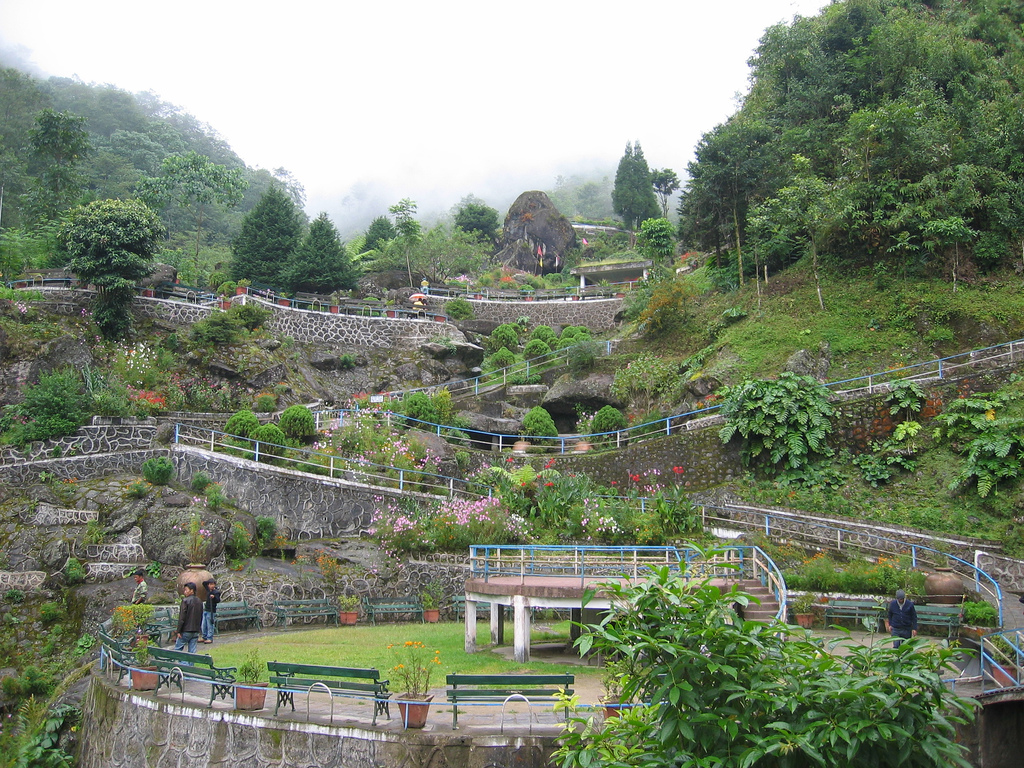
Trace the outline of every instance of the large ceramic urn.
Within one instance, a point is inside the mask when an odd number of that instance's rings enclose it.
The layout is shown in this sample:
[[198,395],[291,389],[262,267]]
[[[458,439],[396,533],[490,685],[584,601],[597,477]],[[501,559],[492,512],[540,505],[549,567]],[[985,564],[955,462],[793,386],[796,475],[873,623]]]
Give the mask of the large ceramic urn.
[[207,570],[205,565],[201,564],[188,564],[177,578],[176,586],[176,590],[179,595],[184,595],[184,585],[190,582],[194,583],[196,587],[196,594],[200,601],[205,601],[207,594],[206,590],[203,585],[203,582],[214,578],[212,574]]
[[960,604],[963,600],[965,592],[961,578],[950,568],[937,568],[926,577],[924,588],[929,603],[944,604]]

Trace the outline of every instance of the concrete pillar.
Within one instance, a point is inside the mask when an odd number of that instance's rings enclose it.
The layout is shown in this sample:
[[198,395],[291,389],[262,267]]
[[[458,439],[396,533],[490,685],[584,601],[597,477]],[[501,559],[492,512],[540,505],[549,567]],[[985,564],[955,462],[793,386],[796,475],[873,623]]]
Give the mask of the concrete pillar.
[[578,623],[582,621],[582,610],[579,608],[570,608],[570,645],[574,647],[575,641],[581,636],[581,629]]
[[513,639],[514,651],[513,658],[518,663],[524,663],[530,661],[530,647],[531,613],[528,599],[522,595],[513,595],[513,602],[514,613],[513,620]]
[[504,606],[495,602],[491,602],[490,609],[490,625],[491,643],[495,645],[502,645],[504,642]]
[[475,653],[477,649],[476,647],[477,635],[477,620],[476,611],[477,605],[476,601],[472,601],[467,598],[465,602],[465,649],[466,653]]

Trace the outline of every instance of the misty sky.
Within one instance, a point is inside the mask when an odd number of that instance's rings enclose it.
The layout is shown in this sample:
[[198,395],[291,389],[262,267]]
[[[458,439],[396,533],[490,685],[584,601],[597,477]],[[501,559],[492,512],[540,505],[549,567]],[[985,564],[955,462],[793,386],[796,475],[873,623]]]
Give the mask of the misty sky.
[[120,0],[0,0],[0,50],[37,74],[65,76],[136,92],[149,90],[213,127],[250,166],[289,169],[306,188],[311,216],[324,209],[344,231],[346,222],[385,212],[388,205],[406,196],[418,201],[421,213],[447,210],[469,192],[481,197],[502,212],[522,190],[554,188],[556,175],[601,169],[612,175],[627,141],[640,140],[650,166],[674,168],[681,177],[700,136],[737,109],[736,95],[747,90],[747,61],[766,27],[797,15],[814,16],[828,0],[633,0],[629,2],[496,2],[485,0],[296,2],[267,4],[221,0],[161,3]]

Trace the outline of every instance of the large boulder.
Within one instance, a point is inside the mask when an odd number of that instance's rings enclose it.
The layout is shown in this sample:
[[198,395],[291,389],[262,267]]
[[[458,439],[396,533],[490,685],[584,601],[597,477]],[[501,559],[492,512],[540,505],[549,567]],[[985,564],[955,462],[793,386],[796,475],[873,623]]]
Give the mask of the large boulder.
[[626,405],[611,394],[611,389],[614,379],[614,375],[594,373],[580,379],[565,374],[554,382],[544,397],[542,405],[555,419],[577,419],[577,404],[584,410],[592,413],[607,405],[622,409]]
[[560,213],[544,192],[538,191],[530,191],[522,193],[509,209],[504,222],[502,239],[495,260],[510,267],[534,274],[545,274],[560,271],[568,251],[576,246],[576,234],[569,220]]

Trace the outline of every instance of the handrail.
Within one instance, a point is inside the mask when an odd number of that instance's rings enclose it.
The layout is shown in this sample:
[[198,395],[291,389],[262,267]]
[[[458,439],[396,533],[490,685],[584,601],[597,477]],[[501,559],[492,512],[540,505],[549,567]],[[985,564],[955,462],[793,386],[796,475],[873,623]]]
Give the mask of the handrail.
[[1010,629],[984,635],[981,639],[981,668],[982,688],[984,693],[1002,689],[1018,687],[1024,684],[1024,629]]
[[[215,452],[219,449],[242,454],[241,459],[259,462],[262,455],[280,459],[289,463],[308,466],[311,474],[325,475],[333,479],[350,479],[344,475],[355,475],[368,485],[402,491],[411,490],[450,496],[467,493],[477,497],[491,496],[491,487],[473,481],[434,473],[424,469],[415,469],[379,464],[356,457],[347,457],[301,448],[294,448],[232,435],[216,430],[191,424],[175,423],[173,443],[198,447]],[[237,441],[244,441],[245,445],[239,446]]]
[[[922,554],[927,553],[934,554],[947,561],[953,561],[971,573],[975,583],[975,591],[991,597],[997,610],[999,626],[1003,626],[1004,621],[1001,586],[993,577],[977,565],[929,546],[889,537],[880,533],[877,525],[871,530],[871,536],[878,541],[894,545],[888,549],[877,548],[865,543],[863,532],[840,527],[832,523],[817,522],[804,516],[778,510],[740,505],[717,506],[713,505],[702,505],[702,520],[706,530],[709,521],[719,521],[724,524],[757,531],[771,538],[773,525],[781,529],[781,523],[798,520],[801,526],[823,529],[829,531],[830,547],[834,545],[837,551],[842,551],[844,534],[852,542],[850,546],[858,549],[890,554],[897,553],[910,549],[912,567],[917,567]],[[762,517],[760,521],[748,521],[727,517],[719,517],[707,514],[708,509],[726,511],[734,510],[743,514]],[[800,531],[788,527],[783,532],[785,537],[791,539],[800,537]]]

